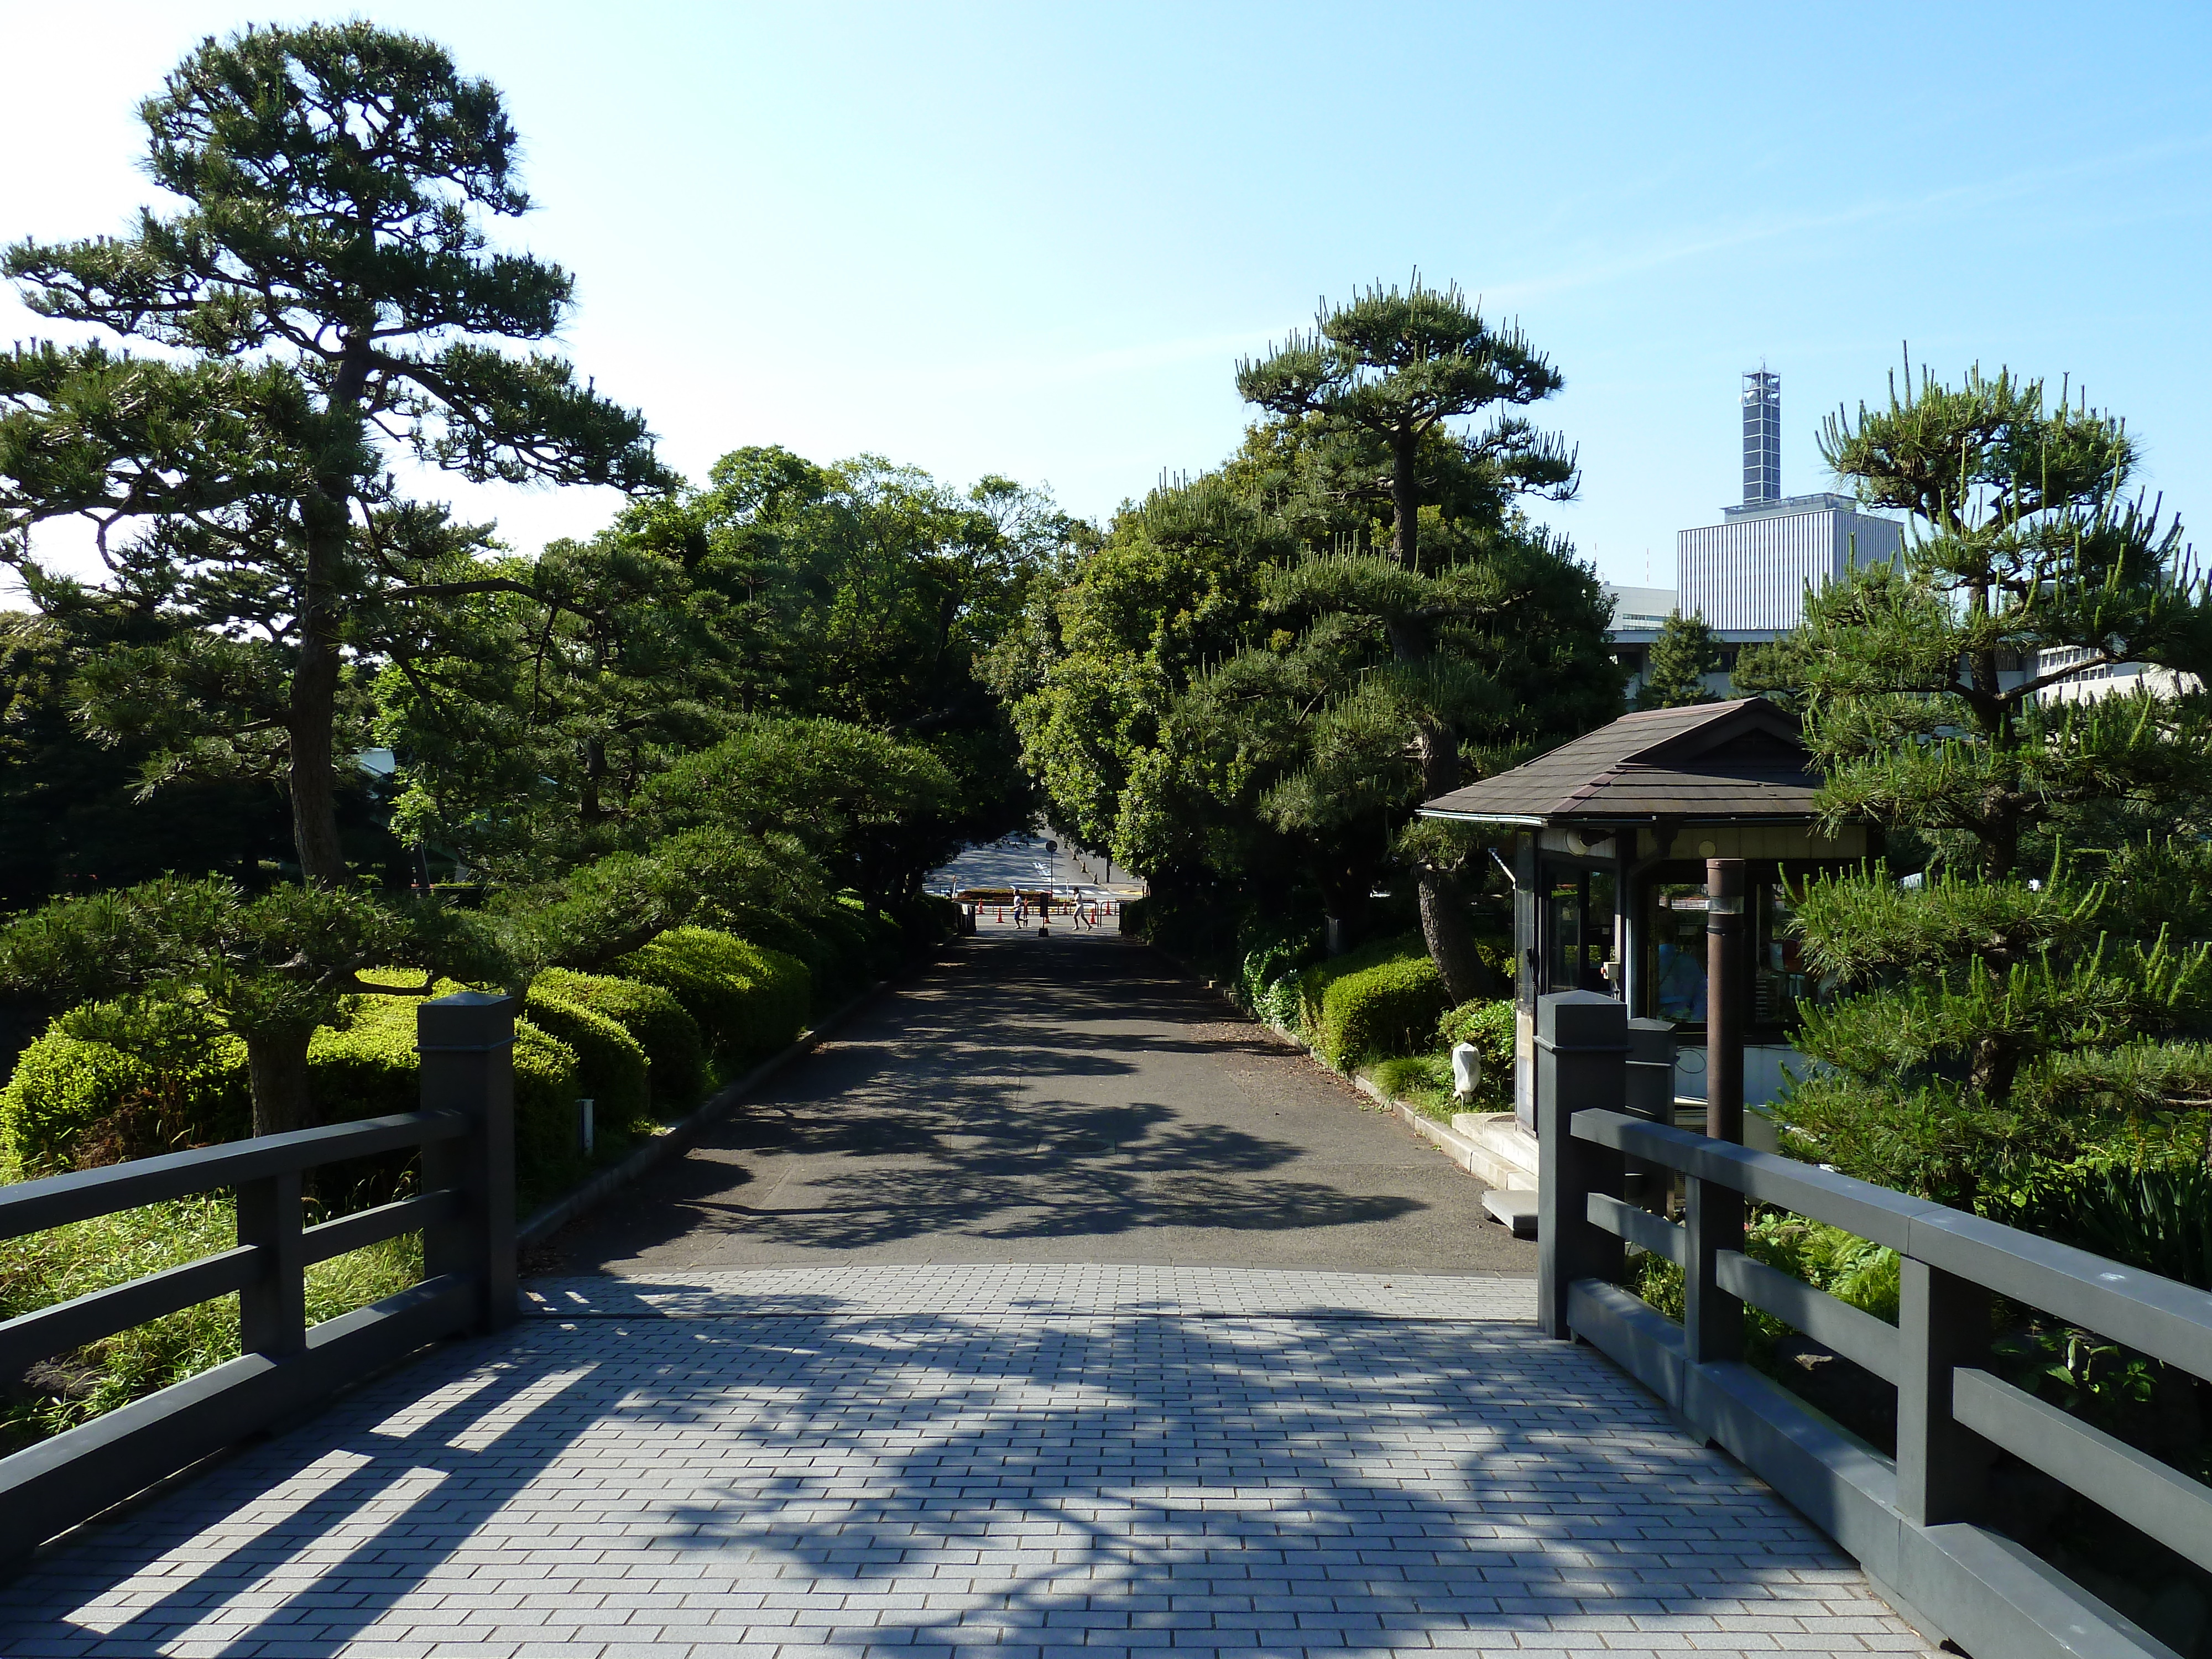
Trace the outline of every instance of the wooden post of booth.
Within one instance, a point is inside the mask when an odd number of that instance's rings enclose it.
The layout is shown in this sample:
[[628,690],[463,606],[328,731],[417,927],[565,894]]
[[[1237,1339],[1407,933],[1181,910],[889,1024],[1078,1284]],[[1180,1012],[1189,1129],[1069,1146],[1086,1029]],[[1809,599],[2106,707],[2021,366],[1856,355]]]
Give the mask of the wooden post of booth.
[[1707,1135],[1739,1145],[1742,1140],[1743,1080],[1743,1036],[1748,1001],[1745,980],[1745,864],[1741,859],[1716,858],[1707,860]]

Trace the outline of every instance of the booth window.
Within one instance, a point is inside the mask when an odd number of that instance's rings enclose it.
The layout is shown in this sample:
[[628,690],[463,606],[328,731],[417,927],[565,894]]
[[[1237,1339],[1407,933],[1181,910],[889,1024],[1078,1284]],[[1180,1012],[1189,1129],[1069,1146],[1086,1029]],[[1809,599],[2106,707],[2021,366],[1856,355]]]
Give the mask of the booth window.
[[1547,942],[1543,989],[1547,992],[1588,990],[1614,994],[1612,968],[1614,958],[1614,876],[1611,872],[1570,869],[1555,871],[1545,891],[1545,935]]
[[1650,918],[1645,932],[1644,981],[1651,988],[1651,1013],[1680,1024],[1703,1025],[1706,1018],[1705,892],[1699,884],[1654,883],[1650,886]]
[[[1651,1014],[1686,1026],[1701,1027],[1706,1023],[1706,896],[1702,884],[1654,882],[1648,890],[1649,922],[1646,931],[1644,969]],[[1747,902],[1751,1007],[1746,1011],[1753,1031],[1785,1033],[1799,1024],[1801,1005],[1824,1001],[1834,988],[1808,975],[1793,910],[1783,884],[1771,878],[1751,882]]]

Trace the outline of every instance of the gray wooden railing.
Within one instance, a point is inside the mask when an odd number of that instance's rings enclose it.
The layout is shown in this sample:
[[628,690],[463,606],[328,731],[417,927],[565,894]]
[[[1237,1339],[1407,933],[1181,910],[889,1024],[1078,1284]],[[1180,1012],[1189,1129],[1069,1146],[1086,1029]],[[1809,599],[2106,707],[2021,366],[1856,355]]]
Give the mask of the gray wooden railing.
[[[236,1192],[236,1246],[212,1255],[0,1322],[0,1379],[14,1383],[33,1364],[221,1296],[239,1296],[241,1356],[0,1460],[0,1563],[16,1557],[114,1504],[447,1336],[499,1327],[515,1318],[513,1096],[514,1000],[465,992],[420,1006],[421,1110],[240,1141],[0,1188],[0,1238],[14,1238],[141,1206],[229,1188]],[[309,1264],[418,1230],[423,1237],[423,1279],[404,1292],[311,1327],[306,1322],[305,1271]],[[302,1173],[322,1164],[419,1147],[422,1174],[417,1195],[314,1225],[302,1224]]]
[[[1541,999],[1536,1048],[1544,1205],[1539,1318],[1552,1336],[1586,1340],[1629,1370],[1700,1437],[1737,1456],[1847,1550],[1908,1619],[1981,1659],[2094,1654],[2170,1656],[2172,1650],[2020,1544],[1984,1523],[1984,1474],[2001,1448],[2201,1566],[2212,1571],[2212,1489],[1987,1371],[1992,1295],[2039,1310],[2202,1377],[2212,1377],[2212,1294],[1963,1212],[1817,1168],[1654,1122],[1623,1110],[1631,1035],[1621,1004],[1583,992]],[[1747,1200],[1828,1223],[1895,1250],[1903,1260],[1900,1319],[1893,1327],[1741,1253]],[[1897,1455],[1888,1457],[1743,1362],[1744,1306],[1762,1309],[1897,1388]],[[1686,1276],[1686,1314],[1678,1324],[1620,1286],[1629,1244],[1678,1263]],[[1685,1200],[1680,1222],[1622,1201],[1624,1158],[1680,1174]]]

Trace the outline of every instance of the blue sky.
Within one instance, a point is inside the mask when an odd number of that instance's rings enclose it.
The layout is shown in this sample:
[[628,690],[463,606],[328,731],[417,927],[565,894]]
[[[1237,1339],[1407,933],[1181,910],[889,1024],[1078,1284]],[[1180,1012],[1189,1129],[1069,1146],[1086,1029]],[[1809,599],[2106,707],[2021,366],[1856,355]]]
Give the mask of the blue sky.
[[[1813,434],[1823,412],[1881,395],[1902,346],[1948,375],[1976,361],[2082,383],[2143,440],[2148,483],[2188,520],[2211,516],[2212,8],[2195,6],[927,6],[405,3],[366,14],[438,38],[508,94],[539,207],[511,235],[576,272],[580,304],[563,346],[605,391],[644,408],[672,462],[695,476],[729,447],[778,441],[821,460],[872,450],[963,483],[988,471],[1050,484],[1070,510],[1100,518],[1159,478],[1218,462],[1249,418],[1231,385],[1234,360],[1311,319],[1317,298],[1421,270],[1519,320],[1567,377],[1544,416],[1581,447],[1582,499],[1543,511],[1610,580],[1671,584],[1674,534],[1736,498],[1738,377],[1762,362],[1783,375],[1785,488],[1823,487]],[[131,106],[198,36],[255,21],[343,15],[329,9],[198,3],[0,6],[0,237],[114,230],[149,195]],[[525,549],[603,524],[611,503],[593,493],[477,489],[425,483]],[[0,338],[44,329],[10,298],[0,303]]]

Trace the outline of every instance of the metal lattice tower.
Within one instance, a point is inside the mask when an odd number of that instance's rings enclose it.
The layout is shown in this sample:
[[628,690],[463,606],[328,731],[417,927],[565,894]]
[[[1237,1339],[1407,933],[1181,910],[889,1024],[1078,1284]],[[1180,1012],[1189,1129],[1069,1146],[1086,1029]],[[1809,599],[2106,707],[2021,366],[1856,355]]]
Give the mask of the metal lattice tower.
[[1743,413],[1743,502],[1747,505],[1781,500],[1780,465],[1779,375],[1763,369],[1745,374],[1741,400]]

